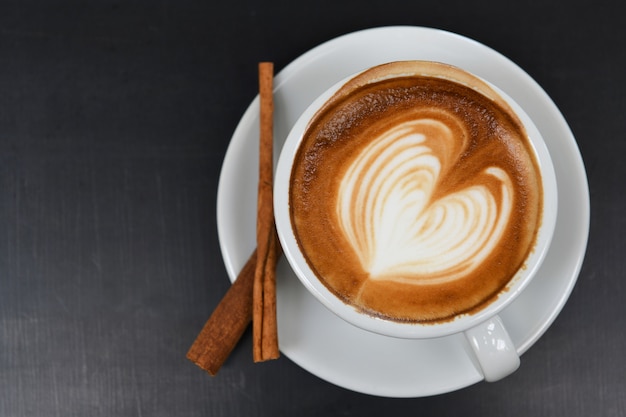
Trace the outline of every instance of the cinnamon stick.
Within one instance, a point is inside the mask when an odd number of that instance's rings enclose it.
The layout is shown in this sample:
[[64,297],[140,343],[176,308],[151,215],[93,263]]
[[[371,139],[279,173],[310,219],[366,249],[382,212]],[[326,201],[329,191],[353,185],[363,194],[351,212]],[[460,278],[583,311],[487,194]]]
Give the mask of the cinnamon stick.
[[214,377],[234,348],[252,319],[252,295],[257,257],[256,249],[252,254],[223,298],[213,312],[187,353],[186,357]]
[[276,312],[276,265],[278,258],[278,246],[274,221],[272,188],[273,177],[273,64],[269,62],[260,62],[259,67],[260,125],[259,158],[259,173],[257,211],[257,258],[253,290],[253,361],[258,362],[279,358]]

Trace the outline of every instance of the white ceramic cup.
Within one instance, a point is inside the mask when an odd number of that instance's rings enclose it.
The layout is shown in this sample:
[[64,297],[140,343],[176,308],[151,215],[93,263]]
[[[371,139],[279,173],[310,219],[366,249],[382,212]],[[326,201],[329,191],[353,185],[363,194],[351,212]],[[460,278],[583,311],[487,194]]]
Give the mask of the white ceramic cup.
[[[541,225],[534,248],[521,269],[497,299],[476,313],[460,316],[450,321],[434,324],[404,323],[378,318],[359,311],[338,298],[316,277],[301,252],[292,228],[289,205],[289,192],[291,172],[295,156],[309,122],[318,111],[351,77],[335,85],[320,96],[304,111],[291,130],[281,151],[275,175],[274,196],[274,208],[277,231],[285,256],[293,270],[304,285],[324,306],[346,321],[365,330],[392,337],[419,339],[441,337],[458,333],[464,333],[470,347],[468,354],[473,356],[486,381],[496,381],[512,373],[519,367],[520,361],[516,348],[511,340],[503,323],[498,314],[520,294],[536,274],[548,250],[556,223],[557,205],[557,187],[554,169],[548,150],[540,133],[530,118],[517,103],[503,92],[483,80],[486,86],[505,100],[515,112],[525,128],[535,152],[541,173],[543,189],[543,208]],[[427,75],[450,79],[450,73],[435,72]],[[405,74],[382,74],[383,79]],[[464,84],[464,80],[453,80]]]

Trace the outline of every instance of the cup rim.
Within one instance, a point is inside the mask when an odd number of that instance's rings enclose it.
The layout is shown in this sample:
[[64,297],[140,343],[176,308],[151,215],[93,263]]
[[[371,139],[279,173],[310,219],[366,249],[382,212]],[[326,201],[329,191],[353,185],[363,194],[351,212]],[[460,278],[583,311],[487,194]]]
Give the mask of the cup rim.
[[389,64],[381,64],[353,74],[336,83],[321,94],[304,110],[292,127],[280,152],[275,175],[274,192],[274,212],[277,233],[287,261],[300,281],[325,307],[345,321],[362,329],[387,336],[410,339],[435,338],[463,332],[493,317],[513,302],[532,280],[541,266],[550,246],[556,223],[558,195],[555,170],[549,152],[542,135],[532,120],[519,104],[503,91],[488,81],[462,68],[439,62],[425,61],[460,71],[484,83],[508,104],[519,118],[525,128],[538,163],[541,174],[543,197],[541,224],[533,249],[525,261],[525,265],[490,304],[475,313],[460,315],[449,321],[432,323],[399,322],[370,315],[346,303],[334,294],[316,275],[311,269],[302,253],[292,228],[289,206],[289,187],[294,159],[310,120],[336,92],[360,74],[371,69]]

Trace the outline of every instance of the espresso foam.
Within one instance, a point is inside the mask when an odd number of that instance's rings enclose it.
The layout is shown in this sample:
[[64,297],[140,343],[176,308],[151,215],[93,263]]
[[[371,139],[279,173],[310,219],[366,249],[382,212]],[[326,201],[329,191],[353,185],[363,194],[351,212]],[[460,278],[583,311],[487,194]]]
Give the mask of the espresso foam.
[[444,79],[431,76],[399,76],[372,82],[378,75],[378,67],[347,83],[314,118],[306,131],[292,172],[290,192],[290,210],[297,240],[311,268],[327,287],[346,302],[367,313],[398,321],[433,322],[448,320],[459,314],[476,311],[495,299],[522,265],[533,245],[540,220],[541,190],[538,168],[524,129],[506,103],[484,95],[485,86],[480,84],[481,91]]

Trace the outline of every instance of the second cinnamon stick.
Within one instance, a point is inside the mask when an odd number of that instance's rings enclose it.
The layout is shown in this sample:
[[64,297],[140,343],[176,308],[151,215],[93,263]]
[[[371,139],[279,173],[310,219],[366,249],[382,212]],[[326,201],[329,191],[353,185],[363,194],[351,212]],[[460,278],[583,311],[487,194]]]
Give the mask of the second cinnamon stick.
[[250,257],[240,272],[238,276],[209,318],[189,350],[186,356],[190,360],[213,376],[217,373],[234,348],[252,319],[252,296],[257,257],[256,249]]

